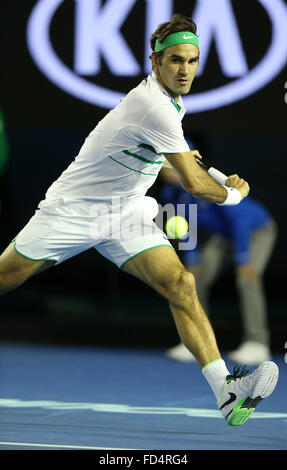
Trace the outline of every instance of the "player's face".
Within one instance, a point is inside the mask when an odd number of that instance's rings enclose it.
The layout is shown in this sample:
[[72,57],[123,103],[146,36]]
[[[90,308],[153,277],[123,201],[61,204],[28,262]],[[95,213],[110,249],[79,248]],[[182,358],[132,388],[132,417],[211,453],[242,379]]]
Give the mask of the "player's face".
[[199,50],[195,45],[189,44],[181,44],[179,45],[173,46],[166,49],[161,57],[153,60],[153,66],[159,82],[169,93],[174,99],[176,103],[179,97],[178,96],[188,94],[199,65]]

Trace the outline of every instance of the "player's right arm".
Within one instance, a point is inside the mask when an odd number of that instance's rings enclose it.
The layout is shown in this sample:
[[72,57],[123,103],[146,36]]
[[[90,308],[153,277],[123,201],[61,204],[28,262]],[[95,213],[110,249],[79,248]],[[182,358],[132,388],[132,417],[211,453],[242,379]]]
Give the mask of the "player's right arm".
[[[196,160],[202,158],[198,151],[192,151],[181,153],[164,153],[165,157],[169,163],[177,173],[184,189],[198,199],[220,204],[224,203],[227,197],[227,192],[226,188],[218,183],[200,166],[198,164]],[[225,185],[236,189],[241,193],[241,200],[249,194],[249,187],[248,183],[237,175],[230,175]]]

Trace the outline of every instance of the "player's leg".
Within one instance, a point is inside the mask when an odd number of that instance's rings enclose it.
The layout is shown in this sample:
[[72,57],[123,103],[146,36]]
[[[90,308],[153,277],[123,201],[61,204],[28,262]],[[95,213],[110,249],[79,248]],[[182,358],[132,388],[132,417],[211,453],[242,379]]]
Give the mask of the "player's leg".
[[[199,255],[196,259],[196,264],[193,250],[184,252],[183,262],[187,270],[193,274],[196,282],[196,287],[198,298],[207,316],[209,316],[208,312],[209,310],[209,292],[212,285],[215,281],[220,272],[222,267],[225,263],[226,259],[226,245],[225,241],[222,237],[212,236],[202,244]],[[178,361],[189,362],[195,361],[194,355],[185,347],[183,343],[181,343],[167,350],[167,356]]]
[[51,267],[54,263],[53,261],[48,261],[44,260],[38,261],[34,261],[23,256],[16,251],[14,247],[14,243],[11,243],[0,256],[0,296],[14,289],[24,283],[27,279],[36,274]]
[[[212,327],[198,299],[194,276],[185,269],[177,255],[160,230],[156,229],[156,225],[150,224],[151,231],[142,230],[146,227],[141,224],[137,233],[133,230],[133,236],[127,238],[123,236],[118,237],[94,246],[103,256],[117,264],[121,269],[145,282],[168,300],[182,341],[189,350],[193,353],[201,367],[204,376],[211,388],[217,400],[218,405],[224,417],[232,424],[241,424],[247,420],[259,402],[259,398],[264,398],[272,393],[278,378],[278,367],[273,363],[264,363],[262,367],[246,378],[236,374],[230,375],[225,363],[220,354]],[[232,388],[232,394],[228,391]]]
[[218,349],[214,333],[209,321],[198,299],[194,276],[185,269],[174,250],[167,246],[160,246],[144,252],[138,255],[125,263],[123,270],[135,276],[151,286],[168,300],[178,331],[180,338],[185,345],[195,356],[201,367],[215,360],[220,359],[221,355]]
[[252,414],[259,402],[271,394],[275,387],[278,379],[278,366],[272,362],[265,362],[249,376],[244,377],[244,372],[235,371],[230,375],[218,349],[214,333],[208,319],[201,306],[197,296],[195,281],[193,275],[186,270],[173,250],[164,246],[151,249],[140,254],[125,263],[124,270],[147,283],[168,299],[181,340],[197,359],[202,368],[205,377],[217,399],[217,404],[228,424],[233,425],[243,424]]
[[[194,263],[194,256],[192,252],[186,252],[184,259],[184,264],[187,270],[193,274],[195,278],[198,298],[207,316],[209,316],[209,293],[212,286],[221,272],[226,266],[230,257],[227,242],[222,237],[212,236],[202,244],[200,252],[200,258],[197,264]],[[177,360],[185,362],[191,362],[195,360],[195,358],[185,346],[181,343],[167,350],[168,357]]]

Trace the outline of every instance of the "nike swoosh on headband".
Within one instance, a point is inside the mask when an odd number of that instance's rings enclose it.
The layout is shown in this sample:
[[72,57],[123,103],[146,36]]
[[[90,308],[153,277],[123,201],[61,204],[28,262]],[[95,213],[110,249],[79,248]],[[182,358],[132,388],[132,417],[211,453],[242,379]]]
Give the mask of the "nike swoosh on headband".
[[156,40],[154,50],[156,53],[161,51],[162,50],[172,46],[187,43],[193,44],[199,48],[199,40],[197,35],[191,32],[187,31],[180,31],[182,32],[173,33],[169,34],[161,43],[157,38]]

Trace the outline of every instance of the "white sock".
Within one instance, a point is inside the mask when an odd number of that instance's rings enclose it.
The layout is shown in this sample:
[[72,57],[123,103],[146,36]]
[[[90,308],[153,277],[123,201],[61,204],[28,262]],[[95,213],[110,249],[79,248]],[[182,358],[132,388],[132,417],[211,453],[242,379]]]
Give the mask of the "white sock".
[[226,376],[230,374],[227,368],[223,359],[218,359],[208,364],[202,368],[202,372],[204,376],[209,384],[218,402],[221,395],[223,385],[226,380]]

